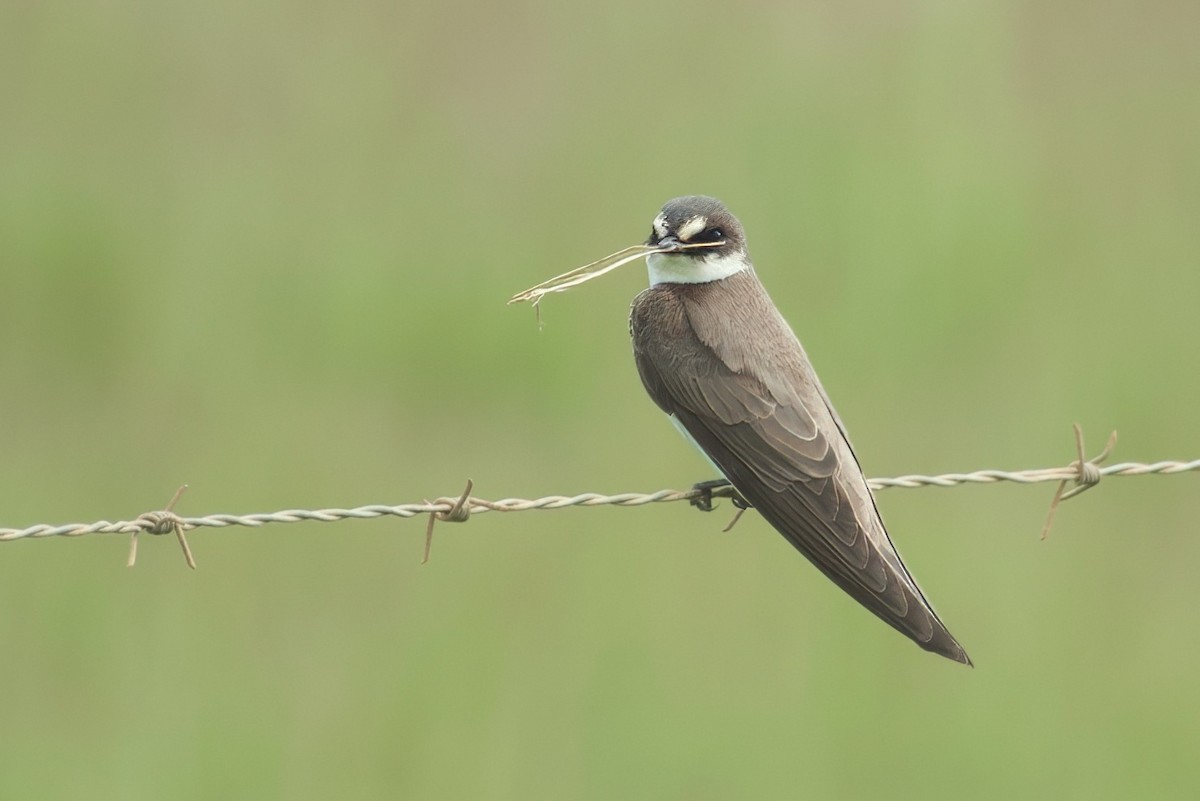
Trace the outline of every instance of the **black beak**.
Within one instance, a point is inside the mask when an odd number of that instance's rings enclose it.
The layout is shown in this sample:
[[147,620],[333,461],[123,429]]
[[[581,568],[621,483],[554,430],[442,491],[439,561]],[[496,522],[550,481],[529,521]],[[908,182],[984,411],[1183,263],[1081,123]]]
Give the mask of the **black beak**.
[[655,247],[663,248],[665,252],[677,252],[683,249],[683,245],[678,238],[672,235],[667,235],[655,243]]

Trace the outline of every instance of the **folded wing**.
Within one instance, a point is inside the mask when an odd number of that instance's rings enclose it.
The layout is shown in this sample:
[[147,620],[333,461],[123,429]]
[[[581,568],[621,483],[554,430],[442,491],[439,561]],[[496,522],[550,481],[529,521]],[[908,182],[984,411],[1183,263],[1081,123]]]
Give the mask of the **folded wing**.
[[[655,287],[637,298],[630,321],[637,364],[644,386],[658,405],[678,420],[721,471],[762,516],[835,583],[880,618],[928,650],[968,664],[970,660],[930,607],[891,543],[845,433],[798,342],[774,310],[769,309],[794,345],[794,353],[767,347],[756,361],[752,354],[723,352],[720,338],[689,314],[699,292],[712,285]],[[770,376],[760,376],[755,363],[770,365]],[[707,333],[714,343],[701,341]]]

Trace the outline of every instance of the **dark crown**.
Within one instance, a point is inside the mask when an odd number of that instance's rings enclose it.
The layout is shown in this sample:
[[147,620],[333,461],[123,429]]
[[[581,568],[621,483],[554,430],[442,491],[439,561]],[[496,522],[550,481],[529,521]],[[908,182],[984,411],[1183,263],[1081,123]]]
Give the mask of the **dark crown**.
[[694,255],[701,257],[745,249],[744,232],[740,223],[719,200],[707,196],[694,195],[675,198],[667,202],[655,219],[647,245],[657,245],[664,237],[673,236],[684,244],[691,244],[723,242],[724,245],[694,251]]

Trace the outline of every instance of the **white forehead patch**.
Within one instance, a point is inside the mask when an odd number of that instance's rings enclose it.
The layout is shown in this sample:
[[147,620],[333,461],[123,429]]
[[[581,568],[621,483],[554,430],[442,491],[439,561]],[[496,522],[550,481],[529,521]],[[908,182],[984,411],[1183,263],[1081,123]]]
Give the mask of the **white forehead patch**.
[[666,224],[665,216],[661,213],[653,219],[653,227],[656,237],[660,239],[666,236],[668,232],[668,228]]
[[691,218],[683,223],[678,232],[678,236],[680,240],[686,242],[706,228],[708,223],[707,218],[703,216],[697,216]]

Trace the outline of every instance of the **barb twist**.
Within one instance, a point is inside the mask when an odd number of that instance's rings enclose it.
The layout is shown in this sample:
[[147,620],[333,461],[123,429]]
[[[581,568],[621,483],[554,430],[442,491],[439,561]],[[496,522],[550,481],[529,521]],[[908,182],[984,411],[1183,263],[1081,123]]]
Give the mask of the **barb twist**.
[[183,524],[180,517],[168,510],[147,512],[137,517],[134,522],[140,525],[142,531],[152,535],[161,535],[172,533]]

